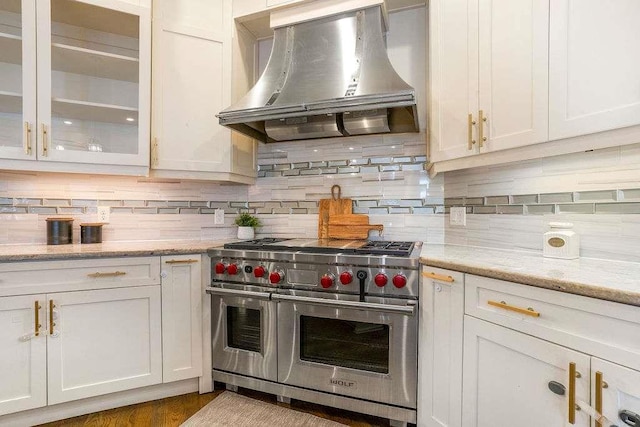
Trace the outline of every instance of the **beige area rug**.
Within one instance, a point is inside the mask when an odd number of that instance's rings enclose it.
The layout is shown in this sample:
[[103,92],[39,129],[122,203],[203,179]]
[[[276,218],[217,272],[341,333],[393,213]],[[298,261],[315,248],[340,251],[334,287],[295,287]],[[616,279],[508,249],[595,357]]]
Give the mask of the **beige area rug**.
[[345,425],[312,415],[247,397],[231,392],[225,391],[182,424],[181,427],[227,426],[242,427],[338,427]]

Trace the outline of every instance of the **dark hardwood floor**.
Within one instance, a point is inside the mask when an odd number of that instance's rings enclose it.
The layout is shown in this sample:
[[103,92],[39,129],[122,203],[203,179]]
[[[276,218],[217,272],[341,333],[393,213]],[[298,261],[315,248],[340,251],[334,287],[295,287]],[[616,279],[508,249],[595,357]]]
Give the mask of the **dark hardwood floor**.
[[[127,426],[144,427],[148,426],[177,427],[224,391],[216,386],[216,391],[202,395],[194,393],[108,410],[42,425],[42,427],[120,427]],[[239,393],[249,397],[308,413],[353,427],[384,427],[389,426],[388,420],[295,400],[289,405],[277,402],[274,395],[244,389],[240,389]]]

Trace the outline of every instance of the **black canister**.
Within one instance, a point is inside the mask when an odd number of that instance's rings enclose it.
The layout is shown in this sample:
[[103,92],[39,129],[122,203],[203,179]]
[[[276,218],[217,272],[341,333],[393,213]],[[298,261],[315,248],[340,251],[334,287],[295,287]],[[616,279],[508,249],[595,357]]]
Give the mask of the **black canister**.
[[73,240],[73,218],[47,218],[47,245],[54,245],[71,244]]
[[94,243],[102,243],[102,229],[103,223],[80,223],[81,233],[81,243],[85,244]]

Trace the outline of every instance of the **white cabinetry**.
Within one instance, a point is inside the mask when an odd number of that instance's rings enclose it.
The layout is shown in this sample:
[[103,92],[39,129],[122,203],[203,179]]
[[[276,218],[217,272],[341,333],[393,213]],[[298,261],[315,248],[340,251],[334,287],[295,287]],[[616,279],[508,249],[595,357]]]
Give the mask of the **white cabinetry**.
[[162,271],[162,334],[163,382],[170,382],[190,378],[200,377],[203,371],[202,362],[202,303],[204,295],[202,291],[201,254],[161,257]]
[[595,0],[551,0],[549,84],[550,88],[550,139],[558,139],[640,124],[640,50],[637,45],[640,38],[640,3],[633,0],[621,0],[606,2]]
[[154,177],[204,179],[254,183],[256,174],[256,142],[246,138],[235,138],[230,130],[218,124],[217,113],[230,105],[232,101],[232,45],[233,25],[231,0],[177,2],[170,0],[155,0],[153,15],[153,99],[151,172]]
[[[573,362],[581,378],[575,378],[575,397],[583,401],[589,402],[589,381],[590,361],[587,355],[499,326],[465,315],[463,422],[464,427],[489,427],[516,424],[523,427],[563,427],[567,425],[569,382],[569,366]],[[589,427],[589,416],[583,411],[576,411],[575,426]],[[548,388],[551,381],[565,389],[564,395],[555,394]]]
[[[11,57],[11,51],[2,49],[0,71],[5,88],[0,88],[0,140],[0,168],[53,171],[145,174],[148,169],[150,104],[150,7],[117,0],[100,1],[39,0],[21,2],[22,27],[16,27],[16,12],[0,7],[0,20],[13,20],[13,25],[0,25],[0,34],[5,28],[12,37],[12,45],[20,50],[20,40],[15,39],[16,34],[22,34],[21,56]],[[12,101],[5,92],[18,93],[22,98],[22,107],[16,94]],[[7,4],[20,6],[20,0]],[[16,133],[16,124],[20,124],[20,132]],[[37,68],[37,84],[33,74]]]
[[162,379],[161,298],[159,259],[155,257],[139,258],[30,262],[0,264],[0,344],[0,372],[3,380],[0,384],[0,415],[43,406],[161,383]]
[[431,267],[422,267],[420,316],[419,321],[419,338],[418,425],[424,427],[446,427],[461,426],[462,406],[462,361],[464,296],[464,274]]
[[640,137],[640,52],[637,47],[640,31],[637,23],[640,18],[640,4],[633,0],[606,2],[595,0],[538,1],[534,0],[435,0],[430,3],[430,119],[429,148],[432,174],[443,171],[511,162],[637,143]]
[[430,12],[431,108],[431,161],[448,160],[484,152],[507,149],[547,141],[548,91],[548,3],[531,0],[501,1],[479,0],[444,0],[431,2]]
[[[629,369],[598,358],[593,357],[591,361],[591,373],[592,395],[594,399],[594,406],[611,422],[621,427],[628,425],[621,417],[625,417],[640,426],[640,371]],[[598,403],[598,387],[602,394]],[[611,427],[608,424],[601,427]]]
[[47,402],[46,371],[47,355],[44,310],[45,295],[26,295],[28,296],[0,297],[0,379],[0,415],[45,406]]
[[[463,406],[463,426],[484,426],[503,425],[508,420],[518,420],[518,426],[565,426],[570,412],[569,397],[572,396],[601,412],[614,424],[625,425],[619,417],[622,409],[638,415],[640,408],[640,388],[637,380],[640,376],[640,308],[492,279],[465,274],[465,328]],[[575,425],[591,425],[585,410],[577,409],[575,413]],[[571,376],[566,372],[572,362],[576,366],[575,393],[569,385]],[[553,380],[556,391],[564,388],[564,393],[554,394],[549,386]]]
[[160,291],[159,286],[150,286],[63,293],[47,295],[47,307],[52,318],[47,336],[48,405],[155,384],[162,383]]

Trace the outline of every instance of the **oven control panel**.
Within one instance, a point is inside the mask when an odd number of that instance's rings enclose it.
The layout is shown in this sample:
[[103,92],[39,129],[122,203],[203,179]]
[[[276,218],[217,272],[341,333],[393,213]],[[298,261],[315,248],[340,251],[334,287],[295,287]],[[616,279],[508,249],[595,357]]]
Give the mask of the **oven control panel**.
[[410,297],[418,297],[419,270],[396,267],[352,266],[289,262],[266,260],[254,260],[226,258],[212,259],[212,281],[263,286],[268,287],[277,287],[332,292],[358,294],[362,291],[367,294],[374,295],[388,295]]

